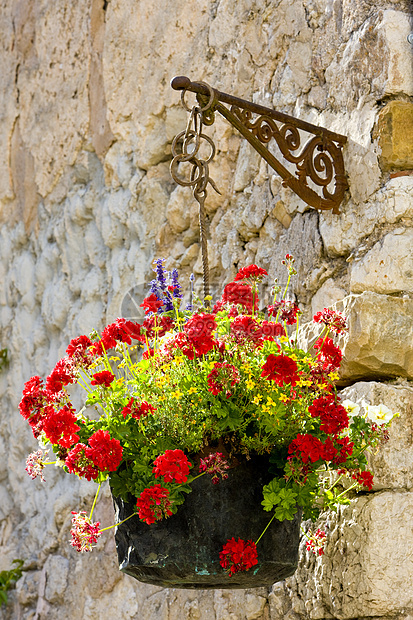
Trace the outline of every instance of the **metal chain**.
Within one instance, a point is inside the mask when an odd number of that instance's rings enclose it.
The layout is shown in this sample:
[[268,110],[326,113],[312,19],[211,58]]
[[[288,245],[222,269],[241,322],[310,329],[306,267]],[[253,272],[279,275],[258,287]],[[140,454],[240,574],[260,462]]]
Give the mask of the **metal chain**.
[[[212,108],[215,102],[215,94],[213,89],[203,82],[209,91],[209,102],[204,106],[194,105],[190,110],[184,99],[186,91],[182,92],[181,98],[182,104],[186,110],[191,113],[185,131],[180,132],[174,139],[172,143],[172,151],[173,159],[170,166],[171,177],[180,185],[193,187],[193,194],[199,205],[199,221],[201,250],[202,254],[204,299],[209,296],[209,270],[206,225],[205,202],[207,195],[207,185],[210,184],[216,192],[220,194],[214,182],[209,175],[209,164],[212,160],[216,151],[214,143],[210,137],[202,133],[203,119],[205,112],[210,120]],[[180,163],[190,163],[192,167],[188,181],[178,175],[178,168]],[[209,155],[205,160],[198,156],[202,141],[206,141],[209,145],[211,150]],[[205,306],[209,308],[209,300],[205,300]]]

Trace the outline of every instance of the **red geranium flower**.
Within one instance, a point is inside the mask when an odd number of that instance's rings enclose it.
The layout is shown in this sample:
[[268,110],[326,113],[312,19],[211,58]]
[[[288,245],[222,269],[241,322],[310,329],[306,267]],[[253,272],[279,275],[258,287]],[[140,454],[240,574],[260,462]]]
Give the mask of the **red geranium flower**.
[[246,571],[258,563],[257,551],[255,542],[250,540],[246,542],[240,538],[237,541],[233,538],[228,540],[220,554],[220,565],[226,570],[227,570],[230,576],[235,573],[241,571]]
[[159,315],[153,315],[145,319],[142,326],[146,331],[146,335],[148,339],[152,339],[156,337],[160,338],[172,328],[174,324],[172,319],[168,316]]
[[260,327],[260,334],[265,340],[269,340],[273,341],[275,337],[285,335],[285,330],[281,323],[275,322],[263,321]]
[[284,300],[276,302],[268,307],[268,312],[269,316],[274,316],[278,315],[279,320],[284,321],[289,325],[295,324],[297,320],[297,315],[301,313],[298,306],[295,302]]
[[308,409],[308,410],[312,417],[319,417],[321,421],[320,430],[328,434],[337,434],[349,426],[349,421],[347,412],[342,405],[336,402],[333,394],[332,394],[315,399]]
[[65,357],[58,361],[51,374],[46,378],[46,391],[51,395],[55,395],[62,391],[63,387],[69,384],[76,383],[77,375],[76,367],[72,359]]
[[213,331],[217,328],[217,324],[213,315],[208,313],[203,313],[199,314],[196,314],[191,317],[184,326],[184,330],[188,337],[190,341],[194,341],[200,338],[205,337],[211,337]]
[[78,337],[71,340],[66,350],[68,357],[73,359],[76,362],[86,363],[90,358],[90,362],[92,357],[92,356],[88,349],[93,345],[91,339],[85,335],[82,335]]
[[91,385],[104,385],[105,387],[109,387],[111,383],[115,380],[115,376],[111,372],[107,371],[101,371],[103,372],[98,372],[92,375],[94,377],[91,381]]
[[227,479],[228,475],[225,471],[229,468],[229,464],[222,453],[217,452],[209,454],[205,459],[200,458],[199,472],[205,472],[212,476],[212,480],[213,484],[219,484],[219,474],[222,480]]
[[155,459],[153,471],[155,474],[155,478],[162,476],[166,482],[170,482],[175,481],[180,484],[186,482],[189,474],[189,470],[192,465],[187,458],[183,451],[179,449],[174,450],[166,450],[164,454],[160,455]]
[[324,308],[323,310],[315,314],[313,318],[314,321],[320,323],[320,322],[339,335],[343,331],[347,331],[347,322],[345,317],[340,313],[333,310],[329,308]]
[[269,275],[265,269],[257,267],[258,266],[254,264],[245,267],[240,270],[235,277],[233,281],[240,281],[246,279],[252,279],[257,281],[261,281],[263,277]]
[[237,368],[231,364],[224,362],[217,362],[209,375],[207,376],[208,390],[215,395],[225,390],[227,399],[231,396],[231,389],[235,384],[239,382],[240,378],[239,372]]
[[77,420],[74,410],[67,406],[65,406],[61,409],[56,411],[52,409],[43,422],[42,429],[52,444],[58,444],[66,448],[70,448],[75,443],[79,441],[79,437],[76,433],[76,431],[80,430],[80,426],[76,424]]
[[246,315],[237,316],[231,324],[230,329],[231,334],[237,342],[242,343],[248,340],[259,344],[262,335],[261,328],[258,322],[250,316]]
[[157,520],[161,520],[163,517],[167,517],[173,514],[170,509],[171,503],[169,499],[169,490],[158,484],[148,488],[144,489],[137,500],[136,504],[138,508],[138,514],[140,519],[149,525],[153,523]]
[[139,420],[140,418],[148,415],[148,413],[153,413],[156,409],[154,406],[144,401],[140,403],[137,402],[133,396],[129,401],[127,405],[122,409],[122,414],[125,419],[129,414],[134,418]]
[[91,448],[82,443],[77,443],[67,455],[65,461],[65,465],[68,469],[70,473],[75,473],[81,477],[85,477],[89,481],[98,477],[99,471],[90,456],[92,452]]
[[306,435],[298,434],[295,440],[290,445],[288,449],[288,453],[301,459],[304,464],[310,461],[313,463],[324,457],[324,444],[317,438],[311,435],[307,434]]
[[319,350],[318,356],[325,360],[326,364],[325,370],[327,371],[333,370],[339,368],[342,360],[342,353],[339,347],[335,346],[332,340],[328,337],[324,339],[320,338],[316,341],[314,345],[314,349]]
[[144,308],[145,310],[145,314],[149,313],[147,312],[152,312],[156,313],[159,308],[164,305],[162,300],[159,300],[153,292],[149,297],[145,298],[143,302],[143,303],[139,306]]
[[123,451],[119,441],[115,438],[111,439],[108,431],[98,430],[88,440],[91,450],[88,454],[97,468],[102,472],[111,471],[116,471],[121,461]]
[[[247,312],[251,313],[253,300],[252,289],[249,285],[237,282],[233,282],[226,285],[223,292],[222,299],[223,303],[238,304],[243,306]],[[256,297],[255,301],[255,305],[257,305],[258,300]]]
[[281,387],[288,382],[294,387],[299,379],[297,373],[298,368],[295,361],[289,357],[282,354],[278,355],[273,354],[269,354],[265,363],[262,368],[261,376],[275,381],[275,383]]

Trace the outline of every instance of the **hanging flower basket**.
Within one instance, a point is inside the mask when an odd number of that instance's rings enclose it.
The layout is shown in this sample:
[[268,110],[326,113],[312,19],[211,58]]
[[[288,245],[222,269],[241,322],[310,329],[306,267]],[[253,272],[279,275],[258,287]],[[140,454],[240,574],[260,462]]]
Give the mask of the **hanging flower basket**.
[[[200,477],[191,484],[193,490],[175,515],[150,525],[141,522],[136,515],[117,527],[115,536],[120,569],[140,581],[163,587],[184,588],[248,588],[271,585],[293,574],[297,568],[301,509],[297,513],[293,520],[273,521],[268,528],[263,539],[259,544],[258,563],[246,572],[240,571],[230,575],[224,571],[220,563],[220,555],[224,541],[230,540],[234,533],[244,542],[257,540],[271,520],[271,515],[257,508],[261,503],[263,486],[271,481],[268,457],[255,457],[248,460],[244,460],[230,470],[228,478],[213,486],[208,476]],[[113,497],[118,521],[122,521],[135,512],[137,501],[128,503],[119,498]],[[242,548],[243,542],[239,543],[237,537],[233,544]]]
[[[341,402],[335,386],[342,353],[331,337],[346,329],[345,317],[326,308],[315,315],[314,321],[320,324],[320,333],[305,351],[299,347],[297,336],[300,311],[296,303],[285,298],[291,277],[295,274],[294,259],[288,254],[283,262],[289,273],[284,293],[276,283],[272,290],[272,304],[260,309],[258,285],[268,273],[254,264],[243,268],[224,289],[222,296],[213,306],[208,294],[202,302],[194,294],[192,277],[189,301],[185,307],[176,269],[166,274],[162,258],[156,261],[156,279],[142,305],[146,315],[141,324],[119,318],[101,332],[75,337],[45,382],[36,375],[25,384],[19,410],[40,442],[40,449],[28,456],[26,470],[32,478],[42,477],[47,460],[43,450],[52,449],[64,471],[99,483],[109,479],[117,510],[117,524],[102,528],[92,520],[97,494],[89,514],[73,512],[71,544],[80,552],[90,551],[104,530],[117,526],[116,539],[121,569],[142,581],[162,586],[199,588],[267,586],[292,574],[296,568],[300,517],[316,519],[320,512],[348,502],[346,492],[372,488],[372,474],[368,471],[366,451],[384,442],[393,413],[384,406]],[[67,386],[77,384],[87,392],[86,405],[76,412]],[[308,549],[321,554],[326,533],[319,531],[308,537]],[[352,485],[340,485],[344,475],[352,480]]]

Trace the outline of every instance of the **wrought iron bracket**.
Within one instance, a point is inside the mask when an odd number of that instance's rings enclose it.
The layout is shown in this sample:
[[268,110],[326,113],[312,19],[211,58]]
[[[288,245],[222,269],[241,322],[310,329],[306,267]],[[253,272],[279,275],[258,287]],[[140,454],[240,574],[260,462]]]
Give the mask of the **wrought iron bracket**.
[[[196,93],[198,101],[205,109],[201,121],[206,125],[212,125],[214,121],[214,111],[218,112],[237,130],[283,179],[283,185],[289,187],[303,200],[309,205],[319,210],[330,210],[337,214],[348,185],[344,165],[342,150],[347,140],[345,136],[274,110],[219,91],[202,82],[192,82],[188,77],[178,76],[171,81],[172,89]],[[295,176],[266,146],[274,138],[282,157],[287,162],[295,166]],[[311,137],[303,144],[301,132],[309,133]],[[223,103],[230,104],[229,110]]]

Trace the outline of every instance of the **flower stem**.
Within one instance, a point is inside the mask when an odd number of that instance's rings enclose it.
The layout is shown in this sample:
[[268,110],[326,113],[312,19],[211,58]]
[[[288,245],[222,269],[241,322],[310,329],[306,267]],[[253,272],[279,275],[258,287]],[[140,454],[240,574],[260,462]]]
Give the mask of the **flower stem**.
[[102,483],[99,483],[97,491],[93,502],[89,518],[90,521],[92,518],[93,512],[96,504],[99,493]]
[[257,545],[267,530],[274,519],[275,517],[275,512],[274,514],[269,522],[259,537],[255,543]]
[[122,524],[132,517],[137,515],[138,514],[134,512],[126,518],[118,523],[115,524],[104,528],[98,531],[102,532],[113,528],[118,526]]

